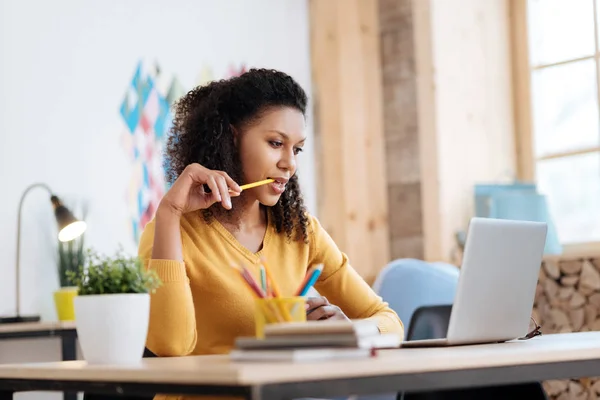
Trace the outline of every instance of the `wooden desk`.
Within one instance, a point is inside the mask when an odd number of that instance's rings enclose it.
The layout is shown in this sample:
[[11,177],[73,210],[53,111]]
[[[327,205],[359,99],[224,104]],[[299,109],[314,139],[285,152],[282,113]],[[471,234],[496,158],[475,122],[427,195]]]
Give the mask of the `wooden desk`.
[[[61,339],[61,358],[63,361],[76,360],[76,343],[77,335],[75,322],[36,322],[32,323],[18,323],[0,324],[0,340],[18,339],[51,338],[56,337]],[[76,400],[76,393],[64,393],[64,400]]]
[[67,322],[41,322],[19,323],[14,323],[0,324],[0,338],[10,338],[35,337],[59,336],[65,332],[74,332],[76,328],[75,321],[69,321]]
[[152,395],[158,393],[219,395],[238,395],[254,400],[279,400],[306,397],[329,397],[356,394],[373,394],[408,390],[414,391],[481,386],[594,376],[600,375],[600,331],[546,335],[525,341],[512,341],[508,343],[441,348],[383,350],[377,358],[350,361],[345,360],[316,363],[233,363],[225,356],[194,356],[179,358],[161,358],[145,359],[137,366],[90,366],[83,361],[31,364],[0,365],[0,400],[11,400],[14,392],[33,390],[84,391],[92,393]]

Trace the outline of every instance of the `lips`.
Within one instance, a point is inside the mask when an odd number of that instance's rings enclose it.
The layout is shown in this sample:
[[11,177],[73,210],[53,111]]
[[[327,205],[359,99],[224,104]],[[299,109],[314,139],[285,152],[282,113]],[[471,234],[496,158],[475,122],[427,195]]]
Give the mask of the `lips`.
[[269,186],[276,194],[282,194],[285,190],[286,185],[290,179],[284,178],[271,177],[270,179],[274,179],[274,183],[273,181]]

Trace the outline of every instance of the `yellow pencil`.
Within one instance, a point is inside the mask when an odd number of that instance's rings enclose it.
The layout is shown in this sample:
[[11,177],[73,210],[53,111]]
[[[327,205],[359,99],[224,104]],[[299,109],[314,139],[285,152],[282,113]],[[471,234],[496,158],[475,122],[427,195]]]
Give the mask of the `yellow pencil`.
[[263,185],[274,182],[274,179],[265,179],[267,180],[258,181],[253,183],[247,184],[240,186],[241,189],[244,190],[252,188]]

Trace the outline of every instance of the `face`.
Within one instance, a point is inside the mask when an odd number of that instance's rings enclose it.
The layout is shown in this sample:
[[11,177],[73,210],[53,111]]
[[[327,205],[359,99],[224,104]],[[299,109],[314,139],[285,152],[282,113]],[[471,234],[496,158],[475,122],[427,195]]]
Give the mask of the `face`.
[[276,180],[276,182],[250,189],[244,192],[246,196],[251,196],[265,206],[274,206],[284,191],[288,180],[296,173],[298,156],[302,151],[306,139],[305,132],[305,122],[303,114],[294,108],[283,107],[273,109],[264,113],[261,119],[243,131],[237,133],[237,140],[244,176],[244,183],[250,183],[270,178]]

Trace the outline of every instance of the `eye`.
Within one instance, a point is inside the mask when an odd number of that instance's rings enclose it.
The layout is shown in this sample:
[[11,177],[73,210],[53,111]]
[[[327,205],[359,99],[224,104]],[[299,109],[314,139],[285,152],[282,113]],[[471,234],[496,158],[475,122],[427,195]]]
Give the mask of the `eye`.
[[277,148],[282,146],[283,144],[282,142],[278,141],[269,141],[270,145],[272,145],[272,146]]
[[304,151],[304,150],[305,149],[301,148],[298,147],[294,149],[294,154],[296,154],[296,155]]

